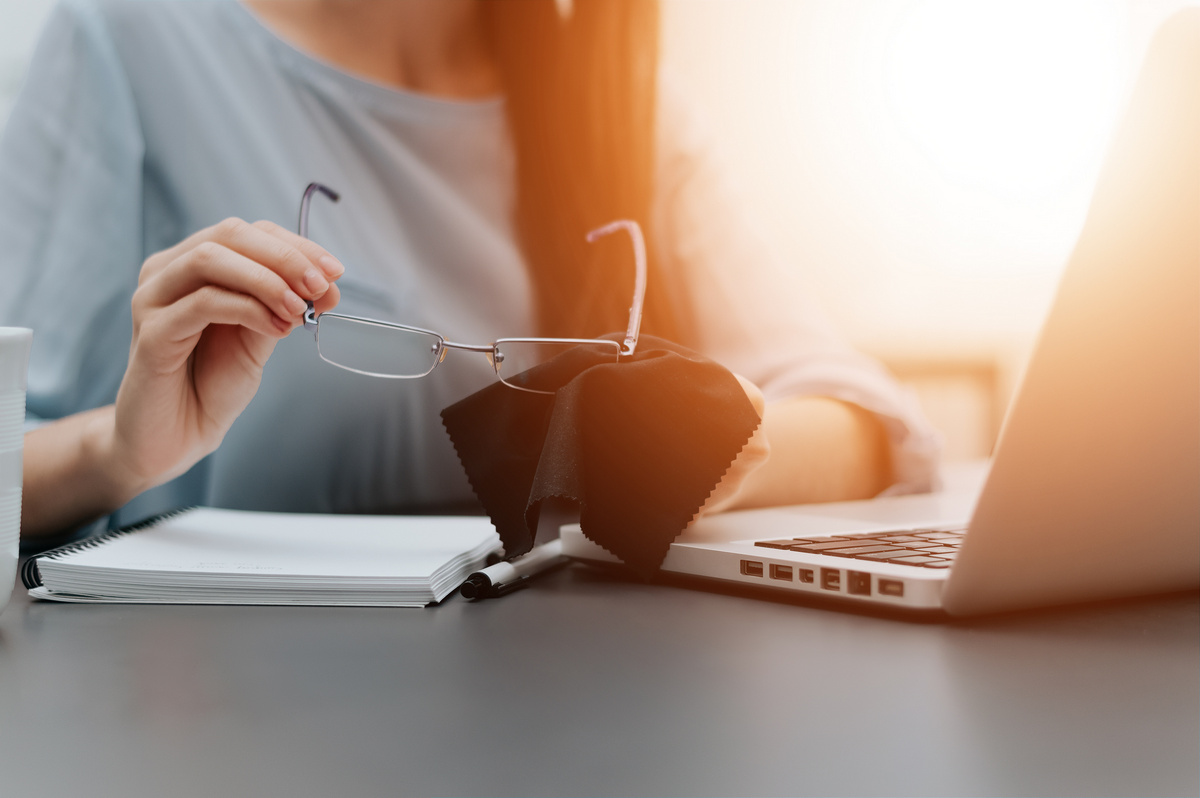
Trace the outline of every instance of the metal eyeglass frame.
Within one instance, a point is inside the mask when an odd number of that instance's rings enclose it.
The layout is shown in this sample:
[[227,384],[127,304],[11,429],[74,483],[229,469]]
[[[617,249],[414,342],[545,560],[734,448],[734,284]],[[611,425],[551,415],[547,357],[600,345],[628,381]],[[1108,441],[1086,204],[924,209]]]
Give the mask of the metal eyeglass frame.
[[[433,363],[425,373],[413,375],[395,375],[364,371],[323,359],[336,367],[363,375],[387,379],[417,379],[428,375],[444,360],[447,350],[452,349],[479,352],[487,356],[499,380],[508,387],[533,393],[546,394],[554,393],[515,385],[499,376],[499,368],[503,358],[499,347],[511,343],[542,343],[579,345],[601,343],[608,345],[616,343],[610,339],[544,338],[538,337],[516,338],[501,338],[489,344],[468,344],[450,341],[439,333],[423,328],[333,312],[317,314],[312,301],[308,301],[303,319],[305,329],[312,331],[316,340],[320,315],[388,328],[425,334],[435,338]],[[644,239],[639,225],[633,220],[618,220],[589,232],[586,237],[589,243],[622,229],[629,234],[634,251],[636,272],[634,293],[625,337],[618,351],[618,358],[631,356],[635,353],[639,337],[647,279],[647,269]],[[306,187],[300,205],[298,232],[301,237],[308,238],[308,215],[312,196],[319,192],[335,203],[341,199],[339,193],[321,183],[313,182]]]

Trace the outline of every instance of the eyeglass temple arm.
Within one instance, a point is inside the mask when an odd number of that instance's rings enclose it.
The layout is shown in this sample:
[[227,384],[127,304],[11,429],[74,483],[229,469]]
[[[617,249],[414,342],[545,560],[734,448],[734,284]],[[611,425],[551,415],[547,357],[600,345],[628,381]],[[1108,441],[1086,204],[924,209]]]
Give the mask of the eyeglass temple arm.
[[645,244],[640,226],[633,220],[617,220],[587,233],[587,240],[590,244],[599,238],[621,230],[626,231],[630,236],[634,251],[636,272],[634,297],[630,310],[629,320],[621,355],[626,356],[631,355],[635,352],[639,336],[647,278],[647,270]]
[[[324,185],[313,181],[306,188],[302,197],[299,214],[298,227],[298,234],[304,238],[308,238],[308,224],[309,208],[313,194],[319,192],[335,203],[341,199],[339,193]],[[304,326],[308,329],[315,329],[316,319],[314,305],[310,299],[307,303],[307,309],[304,315]]]

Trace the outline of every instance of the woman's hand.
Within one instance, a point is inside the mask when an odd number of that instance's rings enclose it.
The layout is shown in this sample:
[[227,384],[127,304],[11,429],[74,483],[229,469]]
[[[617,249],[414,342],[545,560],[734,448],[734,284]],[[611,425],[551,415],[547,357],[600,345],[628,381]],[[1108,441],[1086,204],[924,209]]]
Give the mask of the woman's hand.
[[747,379],[737,377],[763,421],[732,464],[696,517],[714,512],[813,502],[842,502],[875,496],[892,482],[892,458],[886,429],[880,417],[856,405],[824,396],[794,396],[767,408],[760,391]]
[[697,516],[723,511],[759,507],[863,499],[876,495],[892,482],[891,448],[882,418],[856,405],[824,396],[797,396],[765,406],[761,392],[750,381],[737,377],[763,420],[754,435],[736,458]]
[[345,269],[320,246],[272,223],[228,219],[150,257],[143,266],[132,302],[133,332],[129,362],[114,405],[68,417],[28,433],[25,442],[25,494],[22,533],[34,535],[66,528],[115,509],[143,491],[178,476],[215,449],[258,389],[265,363],[278,341],[302,322],[308,299],[320,313],[335,307],[340,296],[334,282]]
[[301,323],[309,299],[320,313],[338,304],[338,290],[332,283],[345,269],[320,246],[269,222],[246,223],[239,219],[230,219],[194,234],[176,246],[150,257],[144,264],[132,302],[133,332],[129,364],[117,397],[113,449],[115,463],[139,490],[170,480],[216,449],[231,425],[253,397],[261,380],[262,370],[277,341]]
[[[770,454],[770,449],[763,425],[761,421],[753,435],[732,463],[697,515],[697,516],[720,512],[736,506],[740,501],[745,488],[752,475],[766,463]],[[765,401],[762,393],[756,385],[743,377],[735,375],[761,420],[765,411]]]

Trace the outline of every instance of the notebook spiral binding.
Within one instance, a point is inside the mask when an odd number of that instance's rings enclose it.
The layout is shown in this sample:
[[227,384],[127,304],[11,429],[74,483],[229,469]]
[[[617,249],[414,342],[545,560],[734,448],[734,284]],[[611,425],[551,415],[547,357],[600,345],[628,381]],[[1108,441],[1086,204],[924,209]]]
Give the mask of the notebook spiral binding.
[[146,529],[193,509],[194,505],[169,511],[149,517],[139,522],[114,530],[61,546],[52,550],[31,556],[24,563],[21,570],[21,581],[28,590],[44,585],[36,563],[42,559],[53,559],[102,545],[116,538]]

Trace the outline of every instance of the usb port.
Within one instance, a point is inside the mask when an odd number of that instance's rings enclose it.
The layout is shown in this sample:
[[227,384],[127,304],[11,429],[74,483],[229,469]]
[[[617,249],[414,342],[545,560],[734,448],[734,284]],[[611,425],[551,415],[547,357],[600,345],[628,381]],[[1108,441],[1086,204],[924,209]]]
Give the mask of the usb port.
[[890,596],[903,597],[904,593],[904,586],[903,581],[879,578],[878,583],[878,590],[881,595],[886,595]]
[[841,575],[840,570],[836,569],[821,568],[821,587],[827,590],[836,591],[840,591]]
[[770,578],[779,580],[792,581],[793,577],[793,570],[792,566],[776,564],[772,563],[769,567]]
[[741,568],[741,574],[750,576],[759,577],[763,577],[763,563],[760,561],[751,561],[742,559],[740,562]]
[[799,573],[800,581],[807,585],[811,585],[813,582],[813,573],[811,568],[801,568]]
[[849,594],[856,595],[870,595],[871,591],[871,575],[863,572],[847,571],[847,590]]

